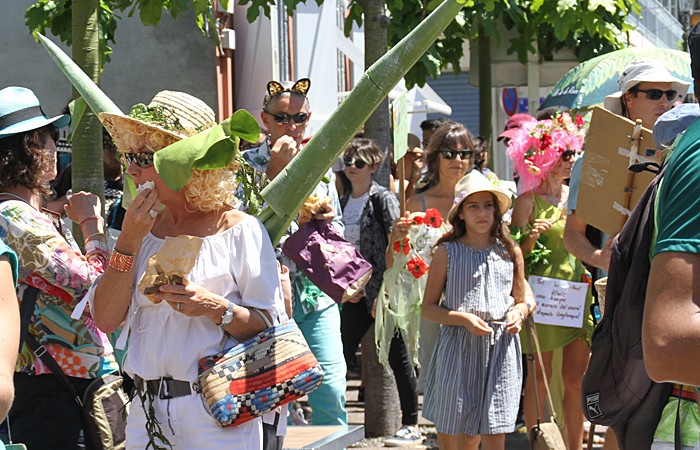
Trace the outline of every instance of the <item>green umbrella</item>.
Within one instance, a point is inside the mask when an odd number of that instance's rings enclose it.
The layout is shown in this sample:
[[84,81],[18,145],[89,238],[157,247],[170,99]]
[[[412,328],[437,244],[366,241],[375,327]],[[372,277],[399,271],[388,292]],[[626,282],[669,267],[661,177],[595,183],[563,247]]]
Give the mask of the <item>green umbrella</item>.
[[588,108],[592,106],[602,104],[606,96],[619,90],[618,79],[624,68],[631,62],[637,60],[653,60],[658,62],[679,79],[692,83],[692,77],[690,67],[690,56],[685,52],[662,48],[641,48],[631,47],[604,54],[579,64],[566,73],[557,83],[541,105],[539,110],[554,107],[574,110]]

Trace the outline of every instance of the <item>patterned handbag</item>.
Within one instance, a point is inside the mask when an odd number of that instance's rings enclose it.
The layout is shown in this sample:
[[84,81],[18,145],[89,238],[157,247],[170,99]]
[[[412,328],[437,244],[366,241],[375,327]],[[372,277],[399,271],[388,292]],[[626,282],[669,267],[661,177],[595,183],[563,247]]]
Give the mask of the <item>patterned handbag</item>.
[[[324,375],[320,365],[308,346],[299,328],[292,319],[279,325],[270,327],[252,338],[235,346],[228,350],[203,358],[199,362],[199,373],[197,385],[203,397],[205,408],[221,427],[227,427],[239,425],[260,416],[294,400],[302,397],[315,390],[322,382]],[[250,309],[259,313],[270,326],[266,316],[255,309]]]

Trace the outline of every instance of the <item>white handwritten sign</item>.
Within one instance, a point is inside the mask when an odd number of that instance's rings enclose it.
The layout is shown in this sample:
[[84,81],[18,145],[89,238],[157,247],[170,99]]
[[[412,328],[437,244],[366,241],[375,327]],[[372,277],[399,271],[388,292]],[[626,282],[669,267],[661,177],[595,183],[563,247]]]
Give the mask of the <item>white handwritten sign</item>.
[[581,328],[585,314],[585,304],[588,287],[588,283],[575,282],[531,275],[528,280],[534,294],[537,307],[534,317],[535,323],[570,327]]

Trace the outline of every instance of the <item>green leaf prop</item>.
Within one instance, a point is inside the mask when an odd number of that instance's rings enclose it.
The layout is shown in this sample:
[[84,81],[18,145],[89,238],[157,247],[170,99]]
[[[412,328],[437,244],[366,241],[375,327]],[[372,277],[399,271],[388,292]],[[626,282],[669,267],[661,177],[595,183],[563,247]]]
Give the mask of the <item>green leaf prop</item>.
[[312,191],[358,130],[389,92],[421,57],[443,31],[453,20],[462,7],[461,3],[455,0],[446,0],[394,47],[368,69],[344,101],[322,126],[308,144],[276,178],[263,190],[262,194],[268,205],[258,217],[264,224],[274,244],[276,244]]
[[75,88],[85,100],[95,114],[102,112],[106,112],[114,114],[124,114],[117,106],[80,68],[77,64],[57,46],[46,37],[37,32],[33,32],[34,36],[39,40],[59,68],[71,82]]
[[228,119],[215,126],[188,138],[178,141],[155,153],[154,158],[154,165],[160,176],[171,189],[178,191],[184,186],[191,176],[193,169],[208,170],[226,167],[233,159],[237,152],[240,139],[244,139],[254,143],[259,137],[260,129],[254,117],[247,110],[238,110]]

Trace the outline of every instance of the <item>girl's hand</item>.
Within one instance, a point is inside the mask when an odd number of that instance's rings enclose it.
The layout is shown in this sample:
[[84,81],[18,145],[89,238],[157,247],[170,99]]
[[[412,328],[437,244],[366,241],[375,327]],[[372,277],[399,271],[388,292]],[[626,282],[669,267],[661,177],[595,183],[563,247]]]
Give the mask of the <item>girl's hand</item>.
[[92,217],[95,218],[101,218],[101,203],[99,197],[87,192],[81,191],[71,195],[67,200],[67,204],[65,206],[65,213],[73,222],[79,224],[84,220]]
[[466,313],[465,318],[464,327],[471,333],[477,336],[481,336],[489,334],[493,332],[493,329],[483,320],[477,316],[470,313]]
[[195,317],[204,316],[209,318],[217,324],[218,324],[228,304],[224,298],[214,294],[202,287],[194,283],[191,283],[186,286],[180,285],[163,285],[159,287],[159,292],[153,295],[159,300],[164,300],[174,309],[180,313],[190,317]]
[[517,309],[511,309],[506,315],[506,331],[512,334],[516,334],[520,332],[523,325],[524,317],[521,311]]

